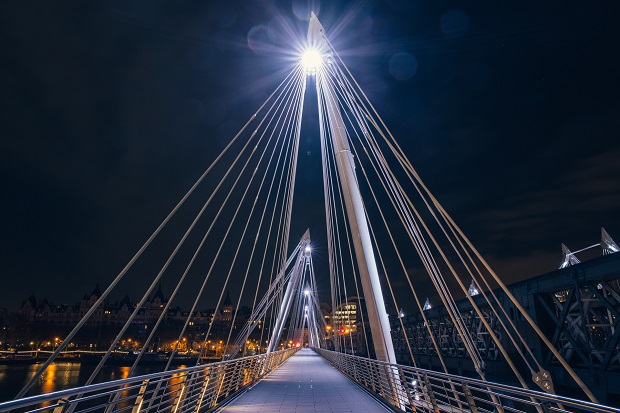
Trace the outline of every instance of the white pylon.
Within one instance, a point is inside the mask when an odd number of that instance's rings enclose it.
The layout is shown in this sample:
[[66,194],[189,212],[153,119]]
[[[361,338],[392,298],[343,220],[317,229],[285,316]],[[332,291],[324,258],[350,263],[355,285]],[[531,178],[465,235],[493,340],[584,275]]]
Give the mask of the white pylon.
[[300,243],[301,248],[298,256],[282,302],[281,307],[276,320],[269,343],[267,353],[270,353],[276,350],[280,342],[283,326],[289,314],[291,306],[294,300],[294,295],[298,288],[309,257],[306,251],[306,247],[310,244],[310,237],[309,230],[306,230]]
[[[325,100],[326,104],[327,118],[332,138],[333,151],[346,207],[347,215],[353,241],[373,342],[377,359],[385,362],[396,363],[395,354],[391,337],[389,320],[387,315],[368,226],[366,219],[363,203],[357,182],[354,167],[353,157],[350,150],[346,130],[338,104],[336,96],[330,84],[321,76],[320,63],[314,62],[314,67],[308,69],[310,75],[313,68],[316,74],[317,95]],[[330,49],[324,37],[325,31],[315,15],[312,11],[309,25],[308,36],[308,46],[315,52],[323,54]]]

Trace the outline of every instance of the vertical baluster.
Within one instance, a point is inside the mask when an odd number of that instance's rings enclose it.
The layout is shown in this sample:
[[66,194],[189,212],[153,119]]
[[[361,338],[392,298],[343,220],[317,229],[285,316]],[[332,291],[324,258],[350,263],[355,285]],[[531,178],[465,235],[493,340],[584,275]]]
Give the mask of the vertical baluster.
[[473,413],[477,413],[478,409],[475,403],[471,390],[467,384],[463,382],[462,386],[463,392],[469,406],[469,410]]
[[131,413],[139,413],[141,409],[143,403],[144,397],[149,381],[148,379],[143,381],[133,406]]
[[[410,407],[412,412],[416,412],[416,408],[414,402],[414,400],[411,393],[407,379],[403,370],[401,366],[400,367],[399,365],[398,370],[400,376],[400,380],[405,390],[407,398],[407,401]],[[403,401],[400,402],[401,407],[405,407]],[[405,410],[404,408],[402,409]]]
[[204,384],[202,385],[202,389],[196,405],[195,408],[195,413],[199,413],[200,410],[210,381],[211,375],[210,370],[211,369],[207,368],[203,371],[205,371],[204,378]]
[[425,395],[425,397],[431,404],[435,413],[440,413],[431,384],[429,379],[426,373],[423,374],[424,384],[423,392]]
[[62,398],[57,401],[57,408],[56,406],[53,410],[53,413],[62,413],[66,406],[67,407],[68,406],[67,401],[69,401],[65,398]]
[[185,374],[181,380],[179,384],[180,386],[180,392],[178,392],[177,400],[174,408],[172,412],[173,413],[180,413],[183,411],[178,409],[181,407],[182,408],[183,401],[185,397],[186,389],[187,374]]

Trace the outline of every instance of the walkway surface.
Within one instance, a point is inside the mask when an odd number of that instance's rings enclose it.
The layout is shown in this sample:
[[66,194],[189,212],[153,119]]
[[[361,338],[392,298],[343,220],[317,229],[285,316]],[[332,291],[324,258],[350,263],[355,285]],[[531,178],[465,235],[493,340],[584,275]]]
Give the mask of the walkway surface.
[[337,370],[330,365],[321,357],[310,349],[302,349],[256,385],[231,403],[220,410],[222,412],[372,412],[386,413],[391,411],[375,400]]

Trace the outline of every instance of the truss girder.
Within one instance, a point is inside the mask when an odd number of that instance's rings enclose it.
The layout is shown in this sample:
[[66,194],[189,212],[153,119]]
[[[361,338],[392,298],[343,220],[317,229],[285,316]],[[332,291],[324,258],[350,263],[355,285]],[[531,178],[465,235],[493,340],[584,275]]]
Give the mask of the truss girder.
[[[442,313],[438,316],[428,318],[431,330],[443,357],[455,357],[460,358],[467,357],[467,351],[457,329],[448,315]],[[468,310],[460,313],[468,332],[484,360],[497,360],[500,356],[500,352],[481,320],[473,310]],[[424,322],[420,318],[417,322],[405,324],[405,329],[414,355],[437,355],[432,339]],[[501,341],[503,334],[500,324],[494,312],[484,306],[481,310],[486,320]],[[404,354],[409,352],[401,329],[397,328],[392,332],[397,354]]]
[[[554,328],[552,342],[565,359],[574,365],[597,371],[620,370],[620,279],[595,282],[576,283],[568,289],[538,294],[537,300],[547,316],[551,319]],[[546,363],[554,363],[554,359],[549,354],[546,359]]]

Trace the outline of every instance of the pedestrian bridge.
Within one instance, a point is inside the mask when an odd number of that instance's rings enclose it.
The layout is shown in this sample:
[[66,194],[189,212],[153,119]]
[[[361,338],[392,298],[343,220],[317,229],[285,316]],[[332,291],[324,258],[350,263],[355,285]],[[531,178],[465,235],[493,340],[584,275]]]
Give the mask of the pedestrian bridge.
[[311,349],[302,349],[257,384],[222,408],[221,412],[387,412],[392,411],[338,371]]
[[224,412],[381,412],[392,411],[421,412],[526,413],[579,412],[620,413],[619,409],[545,393],[400,365],[319,349],[296,349],[292,348],[276,352],[101,383],[0,403],[0,412],[59,413],[202,413],[219,411]]

